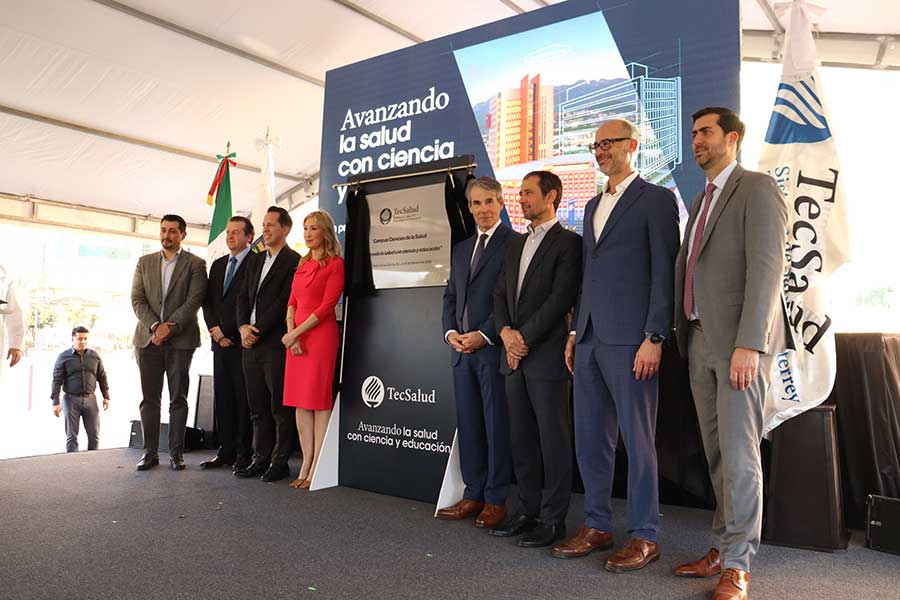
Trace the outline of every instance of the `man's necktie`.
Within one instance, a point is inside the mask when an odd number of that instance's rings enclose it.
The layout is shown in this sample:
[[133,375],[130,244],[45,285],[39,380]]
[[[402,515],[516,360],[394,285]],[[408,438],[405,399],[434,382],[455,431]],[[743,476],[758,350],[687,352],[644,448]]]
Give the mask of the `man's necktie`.
[[[470,266],[468,279],[471,281],[473,275],[484,251],[484,250],[488,236],[486,233],[482,233],[479,238]],[[470,329],[468,319],[468,305],[467,301],[463,312],[462,321],[462,325],[465,332],[469,332]]]
[[229,264],[226,273],[224,283],[224,288],[223,293],[227,293],[228,290],[232,282],[234,275],[236,269],[237,257],[233,256],[229,258]]
[[704,231],[710,207],[713,193],[716,187],[713,183],[708,183],[706,187],[703,207],[696,224],[695,233],[691,243],[691,250],[685,274],[684,295],[683,300],[685,317],[690,321],[694,308],[694,269],[697,260]]

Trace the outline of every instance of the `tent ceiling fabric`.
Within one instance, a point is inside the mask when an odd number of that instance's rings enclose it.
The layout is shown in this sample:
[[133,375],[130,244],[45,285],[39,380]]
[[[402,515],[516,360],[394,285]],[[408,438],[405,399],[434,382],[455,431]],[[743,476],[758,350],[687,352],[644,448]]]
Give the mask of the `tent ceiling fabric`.
[[[268,126],[284,143],[276,155],[277,172],[315,179],[318,170],[324,89],[290,72],[323,81],[328,70],[414,44],[411,36],[428,40],[535,9],[559,0],[427,0],[411,5],[407,0],[191,0],[0,0],[0,162],[0,192],[155,215],[177,210],[193,223],[208,223],[212,213],[204,200],[215,168],[212,163],[3,113],[2,106],[209,156],[221,153],[229,140],[240,164],[258,165],[262,161],[253,144]],[[829,8],[820,30],[900,35],[900,6],[889,0],[818,0]],[[837,39],[822,51],[828,60],[874,61],[881,44],[870,39],[852,43]],[[250,210],[261,182],[256,173],[233,170],[235,210]],[[741,0],[744,30],[773,30],[757,0]],[[125,11],[140,12],[264,60],[256,62]],[[745,37],[745,55],[765,60],[774,47],[764,33]],[[278,177],[275,190],[281,194],[297,184],[296,180]],[[900,51],[886,43],[882,52],[886,61],[900,60]],[[289,72],[265,66],[265,60],[285,67]]]

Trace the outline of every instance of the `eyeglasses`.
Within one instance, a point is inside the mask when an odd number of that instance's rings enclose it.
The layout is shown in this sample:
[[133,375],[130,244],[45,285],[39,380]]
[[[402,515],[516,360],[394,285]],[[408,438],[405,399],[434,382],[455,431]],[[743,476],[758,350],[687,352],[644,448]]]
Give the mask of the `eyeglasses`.
[[592,143],[587,146],[591,152],[595,152],[598,148],[605,151],[609,149],[612,145],[614,143],[633,139],[629,137],[621,137],[619,138],[606,138]]

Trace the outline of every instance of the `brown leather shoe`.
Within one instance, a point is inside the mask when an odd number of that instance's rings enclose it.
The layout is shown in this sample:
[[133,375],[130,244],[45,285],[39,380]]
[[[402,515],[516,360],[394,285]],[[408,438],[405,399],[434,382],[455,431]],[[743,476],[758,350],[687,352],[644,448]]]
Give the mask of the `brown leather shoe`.
[[496,527],[503,522],[506,516],[506,508],[504,505],[490,504],[486,504],[475,521],[475,526],[479,528],[492,528]]
[[484,507],[484,503],[467,499],[463,499],[454,505],[450,507],[439,510],[435,518],[449,520],[461,520],[479,514]]
[[638,570],[646,566],[650,563],[658,559],[660,555],[659,546],[656,542],[651,541],[640,538],[631,538],[626,545],[607,560],[605,566],[608,571],[622,572]]
[[683,577],[687,577],[704,578],[721,574],[721,568],[719,551],[715,548],[711,548],[706,555],[699,560],[681,565],[675,569],[675,575]]
[[713,600],[747,600],[749,591],[749,573],[735,568],[727,568],[722,572],[719,582],[714,591]]
[[611,533],[601,531],[582,525],[574,537],[559,544],[552,551],[553,556],[560,558],[574,558],[586,556],[595,550],[605,550],[611,548],[613,544],[613,537]]

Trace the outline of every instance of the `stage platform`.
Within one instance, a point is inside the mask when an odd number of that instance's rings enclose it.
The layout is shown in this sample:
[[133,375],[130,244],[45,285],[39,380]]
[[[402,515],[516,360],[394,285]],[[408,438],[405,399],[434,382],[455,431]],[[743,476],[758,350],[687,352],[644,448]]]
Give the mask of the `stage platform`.
[[[670,574],[675,565],[703,554],[711,544],[708,511],[663,506],[662,559],[640,572],[618,575],[601,569],[606,552],[575,560],[554,559],[548,549],[526,550],[474,528],[471,521],[455,523],[433,520],[433,505],[340,487],[311,493],[291,490],[286,480],[273,484],[237,479],[227,471],[200,471],[198,464],[213,454],[206,452],[187,453],[188,470],[174,473],[164,465],[143,474],[133,470],[141,452],[125,448],[0,461],[0,598],[16,600],[76,598],[80,600],[158,599],[403,598],[430,599],[507,598],[709,599],[715,580],[684,580]],[[862,548],[860,532],[855,532],[849,551],[831,554],[762,545],[751,575],[751,598],[823,599],[900,599],[900,557]],[[575,495],[567,524],[573,533],[582,520],[581,496]],[[625,502],[617,499],[615,535],[620,543],[624,538]]]

